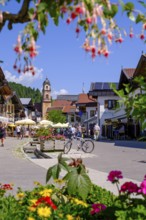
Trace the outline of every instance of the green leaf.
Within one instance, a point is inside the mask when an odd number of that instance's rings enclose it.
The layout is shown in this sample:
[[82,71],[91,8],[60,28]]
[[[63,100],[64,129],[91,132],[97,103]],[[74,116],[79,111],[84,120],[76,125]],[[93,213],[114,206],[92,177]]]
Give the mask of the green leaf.
[[138,14],[136,18],[136,22],[135,20],[136,24],[144,20],[145,16],[142,14]]
[[111,7],[111,9],[107,8],[109,7],[104,7],[104,14],[107,19],[109,17],[112,18],[117,14],[118,10],[118,6],[114,4],[112,4]]
[[129,2],[124,5],[124,10],[127,11],[133,11],[134,9],[134,4],[131,2]]
[[146,8],[146,3],[145,5],[144,1],[138,1],[142,6]]
[[81,166],[78,167],[71,170],[73,171],[70,171],[64,178],[66,181],[67,179],[67,189],[69,194],[72,195],[78,194],[84,201],[87,197],[90,191],[91,187],[91,181],[89,177],[86,173],[85,169]]
[[38,14],[39,13],[46,10],[46,9],[48,5],[46,3],[42,2],[43,3],[38,4],[37,9]]
[[59,177],[59,176],[61,169],[60,165],[56,164],[58,165],[55,165],[49,168],[46,175],[46,183],[50,180],[51,176],[53,179],[58,179]]
[[131,21],[135,22],[136,20],[135,15],[134,17],[134,13],[130,12],[127,12],[127,15]]
[[51,179],[52,175],[52,167],[51,167],[47,170],[46,179],[46,183]]

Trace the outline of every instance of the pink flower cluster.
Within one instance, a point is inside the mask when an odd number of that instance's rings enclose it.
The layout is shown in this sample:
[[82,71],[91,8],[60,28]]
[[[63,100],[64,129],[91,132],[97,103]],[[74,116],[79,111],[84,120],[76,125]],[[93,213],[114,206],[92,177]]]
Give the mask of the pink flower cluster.
[[[36,47],[35,41],[33,37],[31,37],[29,42],[25,45],[25,47],[21,45],[24,45],[24,43],[22,43],[22,40],[20,34],[17,39],[17,43],[14,47],[14,51],[17,53],[18,57],[18,59],[16,59],[15,64],[14,63],[13,68],[19,73],[23,72],[23,73],[27,72],[31,72],[33,76],[34,74],[35,76],[35,71],[33,65],[32,67],[31,61],[28,65],[28,59],[29,61],[28,55],[30,58],[30,59],[34,58],[38,53]],[[23,69],[21,69],[21,65],[20,64],[18,68],[17,63],[19,59],[20,61],[20,56],[24,53],[25,54],[25,58],[24,59],[26,64]]]
[[[141,182],[140,188],[138,192],[144,195],[146,195],[146,178],[143,180],[142,183]],[[146,176],[145,176],[146,177]]]
[[90,213],[92,214],[90,215],[93,215],[97,213],[101,213],[100,212],[105,210],[106,208],[107,207],[103,204],[97,203],[93,204],[92,205],[92,209]]
[[127,192],[129,194],[134,193],[138,193],[139,187],[138,188],[137,184],[134,183],[130,181],[131,182],[125,182],[121,187],[120,192]]
[[[63,14],[67,13],[67,17],[66,22],[68,25],[76,19],[77,19],[77,25],[75,31],[77,35],[78,36],[81,31],[82,30],[78,27],[80,26],[86,29],[86,33],[87,38],[85,39],[85,43],[83,44],[83,48],[85,51],[90,53],[93,60],[97,55],[103,55],[104,57],[108,57],[110,53],[108,49],[108,46],[113,43],[120,43],[120,44],[124,41],[122,35],[127,36],[127,35],[131,38],[132,38],[137,35],[135,35],[132,28],[130,26],[130,30],[128,35],[125,30],[122,33],[120,26],[119,28],[115,21],[112,17],[107,19],[106,20],[105,11],[104,12],[106,6],[107,10],[111,10],[113,5],[112,5],[111,1],[104,1],[98,4],[96,1],[92,0],[90,3],[91,10],[90,11],[88,7],[83,0],[79,2],[81,3],[77,4],[72,4],[75,2],[73,1],[72,0],[71,5],[64,4],[60,9],[62,14]],[[146,23],[143,23],[141,34],[139,34],[139,38],[144,41],[145,37],[144,30],[146,30]]]
[[118,182],[120,181],[118,180],[123,178],[122,172],[117,170],[113,170],[115,171],[111,171],[108,176],[108,181],[111,181],[113,183]]
[[[125,182],[125,183],[121,185],[121,187],[119,191],[121,193],[127,193],[129,194],[134,193],[139,194],[146,195],[146,176],[145,174],[144,179],[141,183],[139,187],[137,184],[132,182],[133,181]],[[122,179],[123,177],[122,172],[118,170],[113,170],[115,171],[111,171],[108,176],[107,179],[109,181],[113,183],[119,183],[119,179]]]

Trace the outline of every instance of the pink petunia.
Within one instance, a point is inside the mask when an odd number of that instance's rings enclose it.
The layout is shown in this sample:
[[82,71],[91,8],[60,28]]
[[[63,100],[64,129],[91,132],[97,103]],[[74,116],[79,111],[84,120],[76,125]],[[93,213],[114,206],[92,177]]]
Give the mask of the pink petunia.
[[99,213],[107,208],[106,207],[104,204],[97,203],[92,205],[92,209],[90,213],[92,215],[97,214],[95,213]]
[[110,172],[107,178],[108,178],[108,181],[111,181],[113,183],[118,182],[118,180],[123,178],[122,172],[117,170],[114,171],[114,170]]
[[139,189],[139,186],[138,188],[137,184],[134,183],[130,181],[131,182],[125,182],[121,187],[120,192],[127,192],[128,194],[133,193],[138,193]]
[[146,179],[144,179],[141,184],[140,187],[139,191],[138,192],[143,194],[146,195]]

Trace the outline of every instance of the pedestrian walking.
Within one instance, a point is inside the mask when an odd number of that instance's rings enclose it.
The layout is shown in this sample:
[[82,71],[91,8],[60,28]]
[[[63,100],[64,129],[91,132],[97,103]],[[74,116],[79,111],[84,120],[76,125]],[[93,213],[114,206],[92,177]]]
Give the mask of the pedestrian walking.
[[21,126],[19,124],[16,128],[17,136],[18,140],[20,137]]
[[22,125],[20,131],[21,139],[25,137],[25,132],[26,130],[24,125]]
[[6,130],[2,122],[0,120],[0,134],[1,146],[4,147],[4,141],[6,134]]
[[98,140],[100,131],[100,128],[98,124],[99,123],[95,124],[94,129],[94,139],[97,140]]

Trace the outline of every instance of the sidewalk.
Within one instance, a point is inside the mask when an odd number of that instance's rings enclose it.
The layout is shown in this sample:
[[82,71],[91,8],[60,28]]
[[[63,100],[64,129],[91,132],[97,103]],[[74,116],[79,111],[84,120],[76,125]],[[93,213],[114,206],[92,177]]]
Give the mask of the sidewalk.
[[[93,183],[112,192],[116,195],[118,195],[118,193],[117,189],[115,185],[108,181],[107,180],[108,173],[99,171],[97,170],[86,167],[87,170],[90,178]],[[51,159],[33,159],[29,157],[28,158],[26,154],[26,156],[28,159],[29,160],[41,167],[45,168],[46,170],[50,167],[55,165],[58,162],[57,159],[59,153],[49,153],[49,156],[53,158]],[[92,155],[91,153],[89,154],[83,152],[79,154],[78,152],[75,152],[75,150],[70,150],[72,151],[67,154],[63,154],[63,157],[72,158],[77,158],[81,157],[84,160],[85,157],[92,157]],[[131,181],[138,184],[139,186],[140,182],[139,181],[128,178],[124,178],[120,180],[120,185],[124,184],[123,183]]]
[[[46,174],[47,169],[57,163],[57,153],[52,153],[51,155],[49,154],[52,158],[53,159],[35,159],[30,157],[22,152],[23,146],[27,144],[27,143],[31,140],[26,138],[22,140],[19,140],[15,138],[11,138],[7,137],[5,141],[5,147],[0,147],[0,182],[3,183],[14,183],[15,188],[14,190],[14,194],[17,190],[17,187],[21,187],[24,190],[31,190],[34,186],[34,181],[37,181],[44,185],[45,184]],[[89,173],[89,177],[91,178],[92,182],[114,193],[115,194],[117,194],[117,190],[116,186],[112,184],[108,181],[107,180],[108,173],[99,171],[88,167],[86,167]],[[79,154],[88,159],[86,160],[91,159],[93,158],[90,158],[95,156],[91,154],[86,154],[83,152]],[[72,152],[68,154],[63,156],[71,157],[69,158],[74,157],[74,158],[79,156],[80,155],[75,153],[77,152]],[[124,182],[128,181],[132,181],[139,184],[140,182],[126,178],[122,179],[121,184]]]

